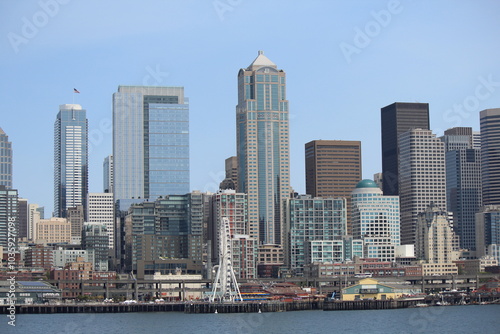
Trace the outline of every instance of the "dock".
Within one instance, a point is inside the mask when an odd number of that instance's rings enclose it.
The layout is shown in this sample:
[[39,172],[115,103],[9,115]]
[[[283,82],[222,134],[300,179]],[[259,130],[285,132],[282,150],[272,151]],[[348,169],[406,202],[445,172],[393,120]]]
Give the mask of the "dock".
[[[283,302],[283,301],[216,303],[193,301],[166,303],[133,303],[129,304],[117,303],[100,303],[52,304],[20,305],[16,305],[15,314],[44,314],[67,313],[116,313],[139,312],[180,312],[189,314],[228,313],[250,313],[281,312],[311,310],[338,311],[359,310],[374,310],[408,308],[420,306],[436,306],[438,301],[446,301],[445,305],[464,305],[463,300],[448,297],[444,300],[436,297],[432,298],[426,298],[391,300],[376,300],[334,301],[324,300]],[[480,299],[467,298],[467,305],[482,304],[496,304],[500,303],[498,296],[484,296]],[[8,305],[0,305],[0,314],[7,314],[11,312]]]
[[323,310],[328,311],[355,310],[370,310],[389,309],[393,309],[414,307],[418,304],[423,303],[424,299],[400,300],[368,300],[346,301],[337,301],[325,302],[324,305]]

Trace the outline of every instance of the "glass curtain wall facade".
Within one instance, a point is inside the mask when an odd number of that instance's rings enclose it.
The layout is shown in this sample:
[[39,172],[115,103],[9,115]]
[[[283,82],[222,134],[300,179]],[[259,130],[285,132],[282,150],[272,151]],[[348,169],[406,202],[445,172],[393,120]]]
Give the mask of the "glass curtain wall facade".
[[184,194],[189,192],[189,108],[188,99],[184,97],[184,87],[177,87],[118,86],[118,91],[113,96],[113,189],[115,199],[127,199],[138,198],[155,199],[161,196],[176,194]]
[[500,205],[485,205],[480,212],[476,213],[476,253],[478,258],[487,255],[493,256],[500,262]]
[[474,142],[472,128],[453,128],[446,130],[441,139],[445,143],[446,161],[446,188],[447,206],[449,211],[453,212],[454,227],[455,231],[459,237],[461,248],[476,251],[475,238],[475,214],[480,211],[482,204],[481,160],[480,153],[480,149],[474,148],[473,143]]
[[248,204],[249,236],[258,240],[260,244],[282,244],[281,205],[283,199],[289,197],[290,189],[289,137],[288,101],[286,97],[286,73],[281,70],[259,50],[259,54],[249,67],[240,70],[238,74],[238,104],[236,108],[237,130],[238,192],[248,193]]
[[285,261],[291,271],[296,274],[302,273],[304,265],[307,265],[306,260],[306,254],[310,251],[305,249],[308,244],[307,241],[322,240],[338,240],[342,243],[342,237],[346,235],[346,199],[342,198],[334,199],[312,198],[308,195],[286,200],[284,209],[286,218],[286,226]]
[[136,272],[138,261],[153,261],[159,258],[184,259],[190,259],[201,266],[206,256],[203,243],[204,225],[207,220],[205,207],[209,202],[204,199],[206,194],[198,192],[193,192],[183,195],[168,195],[151,202],[144,202],[132,205],[126,218],[130,225],[128,233],[125,237],[126,248],[132,251],[129,266]]
[[74,104],[60,105],[54,128],[54,170],[54,217],[66,217],[66,209],[85,204],[88,191],[88,121],[86,117],[86,111],[80,105]]

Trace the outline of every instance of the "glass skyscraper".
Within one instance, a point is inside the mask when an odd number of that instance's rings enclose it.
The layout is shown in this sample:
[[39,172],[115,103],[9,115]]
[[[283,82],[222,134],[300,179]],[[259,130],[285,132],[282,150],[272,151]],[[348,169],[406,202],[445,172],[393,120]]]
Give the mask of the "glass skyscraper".
[[161,196],[177,194],[185,194],[190,191],[189,174],[189,107],[188,100],[184,95],[184,87],[179,87],[118,86],[118,91],[113,96],[113,190],[115,200],[138,198],[155,199]]
[[500,206],[496,205],[485,205],[480,212],[476,213],[476,256],[479,258],[485,255],[489,255],[494,257],[500,262]]
[[85,206],[86,199],[88,191],[88,121],[86,117],[86,112],[79,104],[64,104],[59,107],[59,112],[56,119],[54,129],[54,217],[66,217],[66,209],[80,205]]
[[238,192],[248,193],[248,203],[249,235],[258,240],[260,244],[282,244],[281,205],[283,199],[289,197],[290,189],[289,138],[288,100],[286,98],[286,73],[281,70],[259,50],[258,57],[245,69],[240,69],[238,76],[238,104],[236,108],[237,126],[238,190]]
[[0,127],[0,185],[4,185],[8,188],[12,188],[12,146],[11,142],[9,142],[7,134]]
[[481,159],[479,148],[474,148],[474,134],[471,127],[456,127],[451,129],[446,130],[441,138],[445,145],[446,171],[446,187],[447,207],[449,211],[453,212],[454,229],[460,238],[460,244],[461,248],[476,251],[475,238],[475,214],[479,212],[482,205]]

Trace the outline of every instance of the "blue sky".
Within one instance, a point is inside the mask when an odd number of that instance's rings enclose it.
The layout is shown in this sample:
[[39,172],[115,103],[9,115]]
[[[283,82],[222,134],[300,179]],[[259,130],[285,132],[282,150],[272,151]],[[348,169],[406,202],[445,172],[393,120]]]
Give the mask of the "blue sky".
[[[380,1],[198,0],[131,1],[57,0],[24,1],[4,0],[0,2],[0,90],[0,125],[8,135],[14,150],[14,186],[22,197],[46,207],[46,217],[53,209],[53,125],[60,104],[77,103],[87,110],[90,132],[89,191],[102,192],[102,161],[112,152],[111,127],[112,95],[119,85],[144,85],[184,86],[186,95],[190,98],[191,186],[192,190],[215,191],[224,173],[224,159],[235,154],[235,106],[237,102],[237,74],[239,69],[248,66],[260,50],[287,73],[287,94],[290,105],[291,184],[301,194],[305,189],[304,164],[304,144],[315,139],[358,140],[362,141],[363,177],[370,178],[381,169],[380,126],[380,108],[395,102],[426,102],[430,104],[431,129],[440,136],[445,129],[457,126],[470,126],[479,131],[479,110],[500,107],[499,22],[500,4],[497,0],[463,1]],[[77,88],[82,94],[73,94],[73,88]]]

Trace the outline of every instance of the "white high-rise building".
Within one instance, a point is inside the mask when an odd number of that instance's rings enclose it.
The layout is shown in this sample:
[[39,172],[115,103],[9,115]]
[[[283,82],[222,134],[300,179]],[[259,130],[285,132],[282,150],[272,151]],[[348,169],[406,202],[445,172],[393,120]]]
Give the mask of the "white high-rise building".
[[93,223],[101,223],[105,225],[109,238],[109,248],[114,248],[114,208],[113,193],[88,193],[88,213],[87,211],[88,222]]
[[395,261],[395,248],[400,244],[400,221],[399,196],[395,195],[388,196],[384,196],[382,191],[374,181],[366,179],[359,182],[356,187],[352,192],[352,216],[353,238],[364,240],[364,257],[369,258],[377,258],[383,261]]
[[480,112],[481,149],[481,158],[483,205],[500,205],[500,121],[500,108],[495,108],[493,109],[485,109]]
[[41,219],[45,218],[41,216],[41,212],[40,212],[38,204],[28,204],[28,236],[28,240],[33,241],[37,239],[36,233],[37,229],[37,224],[39,223],[40,219]]
[[431,131],[417,128],[413,129],[401,134],[398,141],[399,159],[399,187],[401,222],[401,244],[415,244],[416,238],[416,226],[418,214],[426,211],[427,207],[432,203],[444,211],[446,211],[446,176],[444,143],[438,138]]
[[54,217],[66,217],[66,209],[80,205],[84,205],[88,190],[88,121],[86,117],[86,112],[79,104],[64,104],[59,107],[59,112],[56,119],[54,127]]

